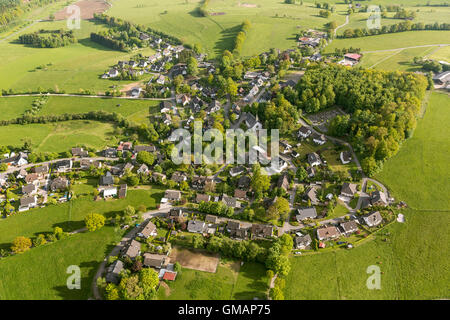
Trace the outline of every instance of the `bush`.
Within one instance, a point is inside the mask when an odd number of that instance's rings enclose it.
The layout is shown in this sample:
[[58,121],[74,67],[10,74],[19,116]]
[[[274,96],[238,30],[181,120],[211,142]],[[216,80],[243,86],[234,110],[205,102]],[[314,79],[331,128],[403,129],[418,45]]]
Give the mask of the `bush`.
[[30,238],[19,236],[14,239],[12,244],[11,249],[14,253],[22,253],[30,249],[32,242]]
[[95,213],[91,213],[85,217],[85,222],[86,226],[89,231],[94,231],[99,229],[103,227],[105,223],[105,218],[103,215]]

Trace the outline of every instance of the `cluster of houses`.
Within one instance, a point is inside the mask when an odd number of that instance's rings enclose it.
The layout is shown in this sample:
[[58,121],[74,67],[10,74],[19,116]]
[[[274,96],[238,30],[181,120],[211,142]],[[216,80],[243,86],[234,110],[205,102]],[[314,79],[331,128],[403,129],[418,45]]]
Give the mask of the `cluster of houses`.
[[150,73],[152,72],[159,73],[164,71],[166,63],[170,62],[178,58],[180,53],[184,50],[184,46],[181,45],[177,46],[173,46],[169,44],[163,44],[161,49],[157,49],[157,51],[154,55],[147,57],[140,57],[133,60],[125,61],[120,61],[112,68],[101,76],[101,79],[116,78],[120,75],[122,71],[126,71],[131,75],[140,76],[146,73]]
[[[176,279],[177,273],[174,269],[174,265],[169,257],[170,250],[164,253],[141,252],[141,242],[133,238],[124,244],[120,253],[120,259],[115,260],[107,269],[105,278],[106,282],[117,284],[120,282],[121,276],[125,268],[124,262],[121,260],[128,259],[134,261],[140,256],[142,256],[143,267],[155,269],[158,272],[160,280],[174,281]],[[140,229],[136,236],[144,240],[157,235],[157,228],[154,223],[148,220],[139,226]],[[162,248],[160,245],[155,248],[157,252],[162,252]]]
[[320,45],[320,41],[323,39],[327,40],[327,34],[324,32],[319,31],[311,29],[308,29],[298,40],[298,45],[301,46],[307,46],[312,48],[316,48]]

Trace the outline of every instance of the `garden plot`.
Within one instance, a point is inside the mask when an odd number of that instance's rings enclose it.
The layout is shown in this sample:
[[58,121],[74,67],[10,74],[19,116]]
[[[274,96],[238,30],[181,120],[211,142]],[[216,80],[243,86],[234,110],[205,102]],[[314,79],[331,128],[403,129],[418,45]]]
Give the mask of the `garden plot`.
[[181,266],[185,268],[214,273],[216,272],[219,261],[219,256],[217,255],[206,253],[185,249],[174,248],[169,255],[171,262],[180,262]]

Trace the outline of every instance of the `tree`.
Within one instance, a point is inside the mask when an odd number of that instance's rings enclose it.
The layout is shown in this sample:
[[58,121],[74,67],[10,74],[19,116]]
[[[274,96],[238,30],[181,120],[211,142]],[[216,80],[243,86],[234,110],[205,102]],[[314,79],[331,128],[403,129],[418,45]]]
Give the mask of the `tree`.
[[107,300],[119,300],[119,291],[116,285],[110,283],[106,286],[105,291],[105,296]]
[[47,243],[47,241],[44,234],[39,234],[35,240],[33,241],[33,245],[36,247],[43,245]]
[[0,172],[3,172],[7,170],[8,169],[8,165],[5,163],[1,163],[0,166]]
[[12,244],[11,249],[14,253],[22,253],[30,249],[32,243],[31,239],[23,236],[19,236],[14,239]]
[[260,198],[264,192],[265,192],[269,189],[270,185],[270,177],[261,173],[261,168],[259,163],[256,163],[253,167],[253,174],[251,182],[251,185],[258,199],[259,198]]
[[90,231],[94,231],[99,229],[103,227],[105,223],[105,218],[103,215],[95,213],[90,213],[92,214],[88,214],[85,218],[85,222],[86,228]]
[[194,234],[192,238],[192,243],[194,248],[204,248],[205,242],[205,241],[202,235],[198,234]]
[[139,163],[143,163],[149,166],[153,165],[154,161],[155,161],[155,157],[153,154],[146,151],[140,151],[137,156],[136,159]]
[[270,219],[278,219],[281,217],[284,221],[287,217],[288,212],[289,214],[290,209],[289,205],[289,201],[282,197],[278,197],[273,204],[269,207],[267,211],[268,217]]
[[145,299],[149,300],[153,298],[155,296],[156,292],[156,288],[159,282],[159,277],[157,272],[152,268],[144,268],[139,272],[139,276],[140,284],[143,290],[143,294]]
[[130,205],[129,205],[124,209],[123,213],[125,217],[126,216],[130,217],[134,215],[136,211],[134,207]]
[[197,60],[193,57],[190,57],[187,64],[187,71],[190,75],[194,76],[198,75],[199,71],[198,68],[198,64]]

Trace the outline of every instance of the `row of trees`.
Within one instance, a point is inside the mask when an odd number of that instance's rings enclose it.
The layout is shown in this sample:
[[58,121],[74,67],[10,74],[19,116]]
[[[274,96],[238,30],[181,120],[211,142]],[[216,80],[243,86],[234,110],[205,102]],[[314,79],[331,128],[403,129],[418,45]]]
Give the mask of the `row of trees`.
[[249,29],[250,31],[251,26],[250,21],[246,20],[240,25],[240,30],[236,36],[234,44],[233,53],[235,56],[239,56],[241,53],[243,45],[247,36]]
[[199,211],[210,214],[222,216],[231,217],[234,215],[234,208],[228,206],[222,202],[214,202],[210,201],[206,202],[203,201],[199,203],[198,209]]
[[66,46],[77,42],[72,30],[65,31],[63,30],[40,30],[40,31],[19,36],[18,41],[22,44],[26,44],[30,45],[34,47],[45,48],[54,48]]
[[309,69],[298,83],[297,89],[300,96],[300,107],[307,112],[316,112],[335,105],[340,105],[349,114],[335,117],[330,123],[329,131],[332,135],[349,137],[362,162],[363,169],[368,175],[372,175],[380,169],[384,160],[396,154],[402,141],[410,136],[416,125],[416,117],[419,111],[428,83],[427,78],[419,74],[356,69],[350,69],[336,65],[330,65],[326,68],[320,67]]
[[395,33],[408,31],[431,30],[450,30],[450,23],[442,23],[440,24],[437,22],[433,24],[425,24],[421,22],[413,23],[408,20],[396,24],[388,25],[384,25],[379,29],[374,28],[372,29],[363,29],[359,28],[353,29],[346,29],[343,34],[338,37],[343,38],[354,38],[375,35],[391,33]]

